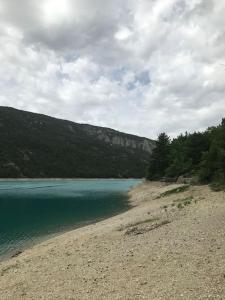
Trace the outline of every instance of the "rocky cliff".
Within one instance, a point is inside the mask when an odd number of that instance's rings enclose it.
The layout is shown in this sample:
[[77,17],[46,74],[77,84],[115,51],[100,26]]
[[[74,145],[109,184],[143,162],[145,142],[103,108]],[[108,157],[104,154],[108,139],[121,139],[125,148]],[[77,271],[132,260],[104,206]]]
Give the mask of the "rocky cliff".
[[151,153],[153,148],[154,148],[155,142],[152,140],[145,138],[140,137],[133,135],[122,133],[112,129],[99,127],[85,124],[80,126],[87,134],[96,138],[101,141],[103,141],[111,145],[114,145],[126,148],[131,148],[145,151],[149,153]]

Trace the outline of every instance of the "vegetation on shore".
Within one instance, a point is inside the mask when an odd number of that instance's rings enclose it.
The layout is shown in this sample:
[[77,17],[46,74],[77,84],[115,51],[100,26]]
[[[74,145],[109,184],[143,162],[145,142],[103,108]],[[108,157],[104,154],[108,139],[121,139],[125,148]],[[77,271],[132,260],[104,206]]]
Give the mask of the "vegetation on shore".
[[148,180],[159,180],[163,178],[169,181],[175,181],[181,176],[191,178],[197,183],[211,184],[214,189],[225,189],[225,120],[224,118],[219,126],[209,127],[205,132],[195,132],[191,134],[185,133],[172,140],[165,133],[161,133],[158,137],[155,148],[152,154],[146,176]]

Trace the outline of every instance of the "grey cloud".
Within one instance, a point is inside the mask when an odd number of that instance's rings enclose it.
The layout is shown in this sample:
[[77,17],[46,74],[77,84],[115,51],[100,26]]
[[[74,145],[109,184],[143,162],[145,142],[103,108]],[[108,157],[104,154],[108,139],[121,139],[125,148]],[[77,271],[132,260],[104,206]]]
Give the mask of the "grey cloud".
[[[91,1],[87,0],[75,0],[77,1],[67,0],[71,15],[67,18],[58,23],[52,24],[47,23],[43,14],[42,8],[49,0],[42,0],[38,1],[32,0],[21,0],[19,4],[13,0],[1,0],[4,10],[3,18],[5,22],[10,23],[20,29],[24,36],[24,42],[28,44],[41,44],[46,47],[55,51],[61,51],[61,55],[80,55],[80,53],[87,55],[95,54],[103,49],[111,48],[112,54],[115,43],[112,43],[113,37],[119,26],[124,22],[128,22],[130,18],[129,7],[133,1],[124,1],[123,5],[120,0],[111,1],[95,0]],[[106,55],[102,53],[102,56]]]
[[[225,62],[225,47],[224,43],[225,29],[225,5],[222,1],[210,0],[156,0],[128,1],[112,0],[108,1],[98,0],[69,0],[70,8],[65,7],[67,0],[19,0],[0,0],[0,40],[1,44],[0,55],[0,86],[1,90],[0,105],[7,105],[70,119],[75,121],[105,126],[144,136],[155,137],[161,131],[165,131],[173,136],[185,130],[201,130],[212,124],[219,122],[225,110],[225,71],[221,63]],[[65,9],[65,15],[61,14]]]

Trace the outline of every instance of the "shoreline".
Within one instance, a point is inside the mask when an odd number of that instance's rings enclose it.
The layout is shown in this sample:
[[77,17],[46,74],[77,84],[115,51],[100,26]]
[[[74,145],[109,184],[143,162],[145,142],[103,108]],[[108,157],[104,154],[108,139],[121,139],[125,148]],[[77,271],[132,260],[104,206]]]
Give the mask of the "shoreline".
[[51,180],[54,181],[63,180],[68,181],[85,180],[91,180],[89,181],[96,180],[144,180],[144,178],[112,178],[114,177],[107,178],[103,177],[105,178],[0,178],[0,182],[3,181],[47,181]]
[[[23,246],[17,248],[9,252],[8,254],[0,255],[0,264],[9,260],[21,254],[25,251],[31,249],[36,246],[52,239],[56,238],[69,232],[74,231],[81,228],[92,225],[111,218],[116,216],[122,214],[127,211],[132,207],[132,203],[130,201],[129,193],[131,192],[133,188],[138,186],[142,184],[143,183],[138,183],[138,184],[133,187],[132,187],[126,192],[124,193],[127,195],[127,199],[128,207],[125,209],[113,214],[110,216],[103,217],[96,219],[88,221],[84,221],[67,228],[67,229],[47,235],[35,239],[31,239],[30,242],[26,242]],[[68,179],[59,178],[53,179],[51,178],[47,179],[47,178],[42,181],[55,180],[66,180],[70,181],[79,180],[87,180],[89,179],[81,178],[74,179],[66,178]],[[27,181],[25,180],[33,181],[40,180],[38,179],[19,179],[19,181]],[[104,179],[98,178],[93,178],[89,180],[104,180]],[[11,179],[7,181],[14,181],[14,179]],[[5,180],[0,179],[0,182]],[[105,179],[106,180],[111,180],[107,178],[106,178]],[[114,177],[110,179],[115,180]],[[123,179],[125,180],[129,180],[129,179]],[[120,180],[124,180],[122,179],[117,179]],[[132,179],[130,178],[131,181]]]
[[203,299],[224,299],[225,295],[224,279],[225,223],[225,197],[223,192],[213,192],[206,186],[191,186],[187,189],[184,185],[157,183],[148,183],[144,182],[129,191],[129,200],[132,206],[129,210],[94,224],[88,225],[62,234],[26,250],[19,256],[0,263],[0,296],[1,300],[10,299],[82,299],[150,299],[154,300]]
[[84,228],[88,226],[95,225],[100,222],[110,219],[116,216],[118,216],[128,211],[132,208],[131,204],[127,209],[125,209],[118,213],[112,214],[112,215],[108,217],[104,217],[90,221],[84,221],[74,226],[69,227],[63,231],[58,232],[54,233],[38,238],[34,239],[29,243],[27,242],[25,246],[17,249],[15,249],[10,253],[8,255],[4,255],[0,256],[0,266],[1,268],[1,263],[7,262],[14,258],[14,257],[18,257],[20,255],[24,252],[44,243],[64,235],[68,233],[76,231],[76,230]]
[[[41,237],[35,238],[30,240],[30,242],[26,242],[23,246],[16,248],[8,253],[4,255],[0,255],[0,264],[9,261],[15,257],[19,256],[21,254],[27,250],[31,249],[34,247],[56,238],[68,233],[79,229],[84,228],[87,226],[94,225],[105,220],[109,219],[124,213],[133,207],[129,200],[130,199],[129,195],[130,191],[135,187],[131,187],[128,191],[122,193],[127,195],[127,204],[128,202],[127,208],[125,208],[119,212],[115,212],[115,213],[109,216],[107,216],[87,221],[84,221],[67,228],[64,230],[47,235]],[[136,187],[142,184],[143,183],[138,184],[134,186]],[[89,180],[87,179],[75,179],[78,180]],[[104,180],[102,179],[90,179],[93,180]],[[65,179],[69,181],[74,180],[72,179]],[[59,178],[55,180],[65,180]],[[46,181],[52,179],[45,179]],[[111,180],[111,179],[104,179],[107,180]],[[114,179],[112,178],[113,181]],[[1,178],[0,181],[1,183]],[[127,180],[129,179],[124,179]]]

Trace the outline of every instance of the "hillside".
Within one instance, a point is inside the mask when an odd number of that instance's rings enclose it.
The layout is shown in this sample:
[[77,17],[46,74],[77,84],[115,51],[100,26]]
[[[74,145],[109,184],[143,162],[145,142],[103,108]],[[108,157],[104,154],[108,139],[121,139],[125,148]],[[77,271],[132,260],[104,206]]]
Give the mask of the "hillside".
[[91,178],[96,177],[103,178],[116,177],[114,178],[139,177],[143,177],[151,152],[154,147],[155,142],[145,138],[119,132],[111,129],[76,123],[70,121],[62,120],[43,115],[23,111],[7,107],[0,107],[0,135],[1,139],[0,158],[0,178],[78,178],[76,177]]

